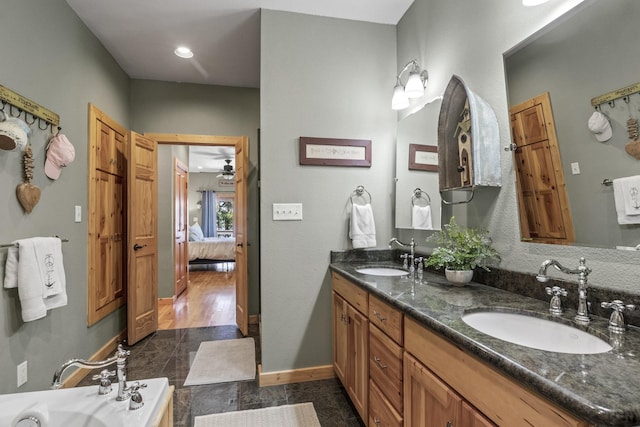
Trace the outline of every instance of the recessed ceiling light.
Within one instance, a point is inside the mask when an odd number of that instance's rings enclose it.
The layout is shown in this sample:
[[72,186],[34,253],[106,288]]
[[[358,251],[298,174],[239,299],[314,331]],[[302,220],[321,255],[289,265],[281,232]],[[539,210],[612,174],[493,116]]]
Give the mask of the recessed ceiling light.
[[175,55],[182,58],[191,58],[194,56],[193,52],[187,47],[181,46],[174,50]]
[[550,0],[522,0],[522,4],[525,6],[536,6],[545,3]]

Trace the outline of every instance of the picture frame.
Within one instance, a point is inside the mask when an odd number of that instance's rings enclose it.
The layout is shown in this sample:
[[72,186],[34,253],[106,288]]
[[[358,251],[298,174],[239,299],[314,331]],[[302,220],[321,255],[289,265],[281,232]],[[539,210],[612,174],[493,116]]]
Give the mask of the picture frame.
[[371,140],[349,139],[319,138],[315,137],[299,137],[299,165],[345,166],[360,167],[370,167],[372,158]]
[[409,155],[408,170],[416,170],[434,172],[438,172],[438,147],[436,146],[417,144],[409,144]]

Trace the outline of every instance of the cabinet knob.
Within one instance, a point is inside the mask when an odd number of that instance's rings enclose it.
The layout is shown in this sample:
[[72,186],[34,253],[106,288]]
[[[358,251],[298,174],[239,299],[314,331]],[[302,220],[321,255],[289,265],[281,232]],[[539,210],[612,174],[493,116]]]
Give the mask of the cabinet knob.
[[380,426],[381,425],[381,421],[376,417],[374,417],[373,421],[376,426]]

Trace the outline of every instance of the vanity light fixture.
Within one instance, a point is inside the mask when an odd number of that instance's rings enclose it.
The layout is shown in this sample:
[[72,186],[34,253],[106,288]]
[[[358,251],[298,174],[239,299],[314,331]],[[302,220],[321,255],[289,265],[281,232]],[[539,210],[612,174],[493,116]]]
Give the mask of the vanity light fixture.
[[192,51],[187,47],[183,46],[179,46],[174,50],[174,54],[179,57],[182,58],[188,59],[193,57],[194,55]]
[[[397,76],[392,99],[392,109],[399,110],[409,107],[409,98],[418,98],[423,96],[426,86],[428,78],[428,74],[426,70],[421,70],[416,60],[412,60],[406,64]],[[402,85],[401,77],[406,70],[410,70],[406,85]]]
[[522,3],[523,5],[528,7],[540,5],[545,3],[549,1],[550,0],[522,0]]

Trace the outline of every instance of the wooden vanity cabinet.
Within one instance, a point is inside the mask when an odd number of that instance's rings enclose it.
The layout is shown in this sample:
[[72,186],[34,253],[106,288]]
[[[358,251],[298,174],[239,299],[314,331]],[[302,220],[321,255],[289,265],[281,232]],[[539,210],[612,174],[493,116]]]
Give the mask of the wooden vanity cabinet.
[[152,427],[174,427],[173,414],[173,397],[175,386],[170,386],[167,392],[161,405],[161,409],[156,418],[153,422]]
[[[422,424],[422,418],[417,406],[424,402],[424,388],[417,385],[425,383],[417,380],[417,364],[428,371],[452,392],[463,398],[462,407],[466,400],[464,421],[451,424],[455,427],[488,426],[496,424],[502,426],[521,426],[588,427],[587,423],[575,417],[547,400],[523,387],[513,380],[502,374],[435,333],[409,318],[405,318],[405,355],[416,363],[409,364],[405,361],[405,378],[404,395],[406,427],[448,425],[446,424]],[[409,420],[410,414],[417,414],[418,418]],[[438,402],[444,401],[442,390]]]
[[336,374],[344,386],[354,406],[363,420],[367,420],[369,392],[368,388],[369,376],[368,354],[369,350],[369,322],[365,313],[368,306],[368,293],[335,273],[332,275],[333,299],[333,330],[334,334],[333,363]]

